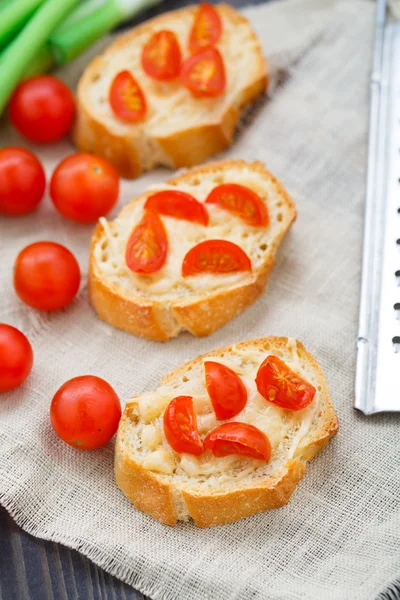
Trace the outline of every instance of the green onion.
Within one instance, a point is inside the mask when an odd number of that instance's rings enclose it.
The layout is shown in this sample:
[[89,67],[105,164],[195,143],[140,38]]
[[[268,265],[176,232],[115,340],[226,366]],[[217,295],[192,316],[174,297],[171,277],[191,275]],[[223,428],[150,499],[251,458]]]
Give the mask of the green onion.
[[34,12],[37,7],[45,0],[2,0],[6,2],[1,8],[0,31],[0,48],[3,48],[27,22]]

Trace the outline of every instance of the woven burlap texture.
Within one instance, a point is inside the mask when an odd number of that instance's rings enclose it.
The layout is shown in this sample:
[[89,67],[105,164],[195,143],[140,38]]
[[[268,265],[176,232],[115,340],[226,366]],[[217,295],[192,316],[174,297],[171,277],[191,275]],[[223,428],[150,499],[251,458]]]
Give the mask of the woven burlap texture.
[[[363,417],[353,410],[356,342],[360,276],[368,112],[368,77],[373,41],[374,4],[365,0],[290,0],[245,11],[259,33],[272,66],[273,92],[249,117],[227,156],[261,160],[282,180],[297,203],[299,217],[280,250],[276,267],[265,294],[252,307],[209,338],[196,339],[186,334],[164,345],[132,337],[99,321],[88,304],[86,282],[88,252],[91,228],[68,222],[56,213],[47,197],[36,213],[20,219],[1,219],[0,320],[21,328],[31,340],[35,354],[34,372],[19,390],[2,396],[0,404],[0,500],[20,526],[36,536],[60,542],[82,552],[100,566],[157,600],[297,600],[304,599],[371,600],[400,573],[400,443],[398,419],[392,416]],[[269,334],[296,336],[318,358],[327,376],[341,424],[340,433],[311,465],[288,506],[223,527],[201,530],[189,523],[170,528],[135,510],[116,487],[113,477],[113,442],[102,450],[84,453],[69,448],[54,435],[49,422],[49,404],[54,393],[67,378],[87,373],[107,378],[123,399],[157,387],[162,375],[183,362],[216,347]],[[30,242],[47,238],[67,245],[78,256],[83,274],[83,286],[76,301],[63,311],[43,315],[19,303],[12,288],[12,266],[18,251]],[[119,208],[148,185],[169,176],[163,169],[131,182],[124,181]],[[65,142],[56,146],[36,148],[49,175],[59,159],[74,150]],[[88,55],[60,73],[72,84],[77,80]],[[22,143],[4,120],[0,134],[1,145]]]

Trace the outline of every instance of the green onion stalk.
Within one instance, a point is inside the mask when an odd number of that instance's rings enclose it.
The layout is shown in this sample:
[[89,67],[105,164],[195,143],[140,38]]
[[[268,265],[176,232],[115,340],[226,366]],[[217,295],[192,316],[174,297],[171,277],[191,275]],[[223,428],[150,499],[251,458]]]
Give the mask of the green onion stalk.
[[0,5],[1,16],[0,21],[0,48],[4,48],[10,40],[12,40],[21,28],[25,25],[39,5],[41,5],[45,0],[3,0]]

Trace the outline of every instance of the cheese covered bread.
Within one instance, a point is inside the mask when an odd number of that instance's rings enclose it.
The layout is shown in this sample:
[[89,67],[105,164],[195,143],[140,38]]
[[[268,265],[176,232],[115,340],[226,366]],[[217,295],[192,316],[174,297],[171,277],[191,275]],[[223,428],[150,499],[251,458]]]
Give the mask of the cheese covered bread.
[[191,170],[151,189],[127,204],[119,216],[112,223],[101,218],[92,238],[89,275],[89,294],[91,302],[99,317],[115,326],[137,335],[164,342],[185,329],[198,337],[208,335],[245,309],[263,290],[275,260],[275,254],[282,239],[296,216],[294,204],[281,184],[261,164],[234,160],[228,160]]
[[338,425],[325,378],[317,362],[302,344],[293,339],[271,337],[240,343],[211,352],[176,369],[164,378],[158,389],[129,400],[119,426],[116,445],[115,468],[117,484],[137,508],[170,525],[191,518],[201,527],[223,524],[283,505],[287,502],[305,471],[307,461],[312,459],[338,431]]
[[230,145],[240,115],[244,108],[265,91],[267,83],[267,69],[259,41],[248,21],[229,5],[221,4],[214,7],[203,3],[198,7],[192,6],[166,13],[148,21],[122,36],[88,66],[80,80],[77,93],[77,115],[74,137],[76,144],[80,150],[94,153],[108,159],[124,177],[133,178],[157,165],[163,165],[173,168],[196,165]]

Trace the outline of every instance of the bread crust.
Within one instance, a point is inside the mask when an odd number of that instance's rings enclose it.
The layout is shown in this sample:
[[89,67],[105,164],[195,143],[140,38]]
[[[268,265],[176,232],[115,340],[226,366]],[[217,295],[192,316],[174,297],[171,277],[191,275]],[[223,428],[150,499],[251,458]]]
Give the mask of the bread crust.
[[94,249],[102,234],[102,228],[100,224],[95,229],[91,243],[88,280],[89,299],[99,317],[112,325],[135,335],[157,341],[166,341],[175,336],[184,329],[199,337],[207,336],[243,311],[248,306],[263,292],[270,273],[274,265],[276,252],[285,234],[297,216],[294,203],[280,182],[259,162],[250,163],[240,160],[226,160],[193,169],[188,172],[170,179],[167,183],[179,185],[197,176],[212,172],[246,167],[259,172],[275,184],[285,203],[288,210],[288,219],[282,226],[280,233],[274,240],[262,266],[255,275],[254,281],[228,289],[222,289],[198,300],[169,304],[164,301],[147,300],[142,297],[128,293],[105,278],[98,270],[94,256]]
[[[130,179],[138,177],[142,172],[159,164],[172,168],[189,167],[199,164],[209,157],[220,152],[232,144],[233,136],[242,111],[267,89],[268,81],[268,65],[262,53],[261,45],[256,35],[249,25],[249,34],[256,43],[256,55],[254,59],[257,63],[256,75],[246,88],[239,90],[228,108],[218,121],[203,122],[197,126],[184,129],[167,136],[151,138],[153,143],[161,150],[164,157],[162,161],[153,164],[145,168],[134,134],[118,135],[94,117],[86,96],[86,90],[92,79],[100,69],[101,57],[95,58],[86,69],[79,82],[77,92],[77,115],[73,132],[73,138],[76,145],[81,151],[94,153],[107,159],[114,165],[122,177]],[[183,13],[195,12],[196,6],[192,6],[160,15],[146,22],[120,37],[106,50],[107,54],[124,45],[149,28],[163,26],[171,17],[179,19]],[[226,3],[217,5],[221,14],[234,23],[248,23],[247,19]]]
[[[305,445],[299,447],[293,459],[288,460],[281,471],[272,478],[268,477],[232,488],[220,489],[214,492],[188,487],[182,489],[182,496],[189,514],[198,527],[206,527],[225,524],[268,510],[282,506],[288,502],[298,483],[305,473],[307,461],[315,457],[338,431],[338,420],[330,399],[329,386],[317,361],[304,347],[301,343],[297,341],[297,348],[302,358],[315,372],[318,378],[321,397],[325,407],[324,420],[315,432],[312,440]],[[175,525],[178,520],[178,505],[171,480],[143,468],[127,452],[123,440],[126,428],[133,425],[130,421],[130,406],[136,402],[133,397],[123,414],[118,431],[115,454],[115,473],[117,485],[136,507],[168,525]],[[266,353],[278,349],[286,349],[289,341],[287,337],[268,337],[238,343],[232,346],[217,349],[186,363],[172,371],[163,378],[162,385],[177,380],[198,362],[227,353],[234,353],[236,348],[264,349]]]

